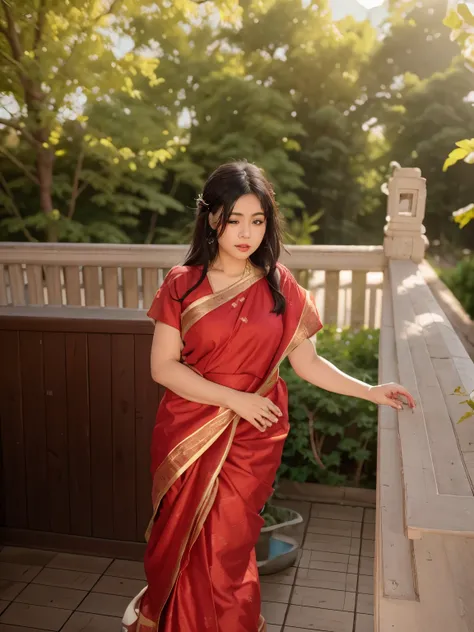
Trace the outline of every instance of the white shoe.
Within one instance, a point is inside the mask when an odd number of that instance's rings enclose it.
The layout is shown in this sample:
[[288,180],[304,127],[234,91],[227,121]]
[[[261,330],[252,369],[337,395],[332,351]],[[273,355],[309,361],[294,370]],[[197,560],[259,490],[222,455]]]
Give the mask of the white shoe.
[[136,626],[138,620],[140,604],[141,599],[148,587],[146,585],[132,600],[127,607],[122,620],[121,632],[135,632]]

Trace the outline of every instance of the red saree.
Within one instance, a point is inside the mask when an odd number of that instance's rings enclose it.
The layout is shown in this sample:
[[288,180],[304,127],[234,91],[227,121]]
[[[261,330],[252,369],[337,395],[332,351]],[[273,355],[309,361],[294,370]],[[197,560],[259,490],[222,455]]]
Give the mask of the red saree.
[[158,292],[148,313],[150,317],[180,330],[183,342],[182,361],[207,379],[245,392],[256,392],[270,398],[281,410],[284,416],[263,434],[230,410],[190,402],[167,390],[159,407],[152,440],[153,514],[147,533],[148,544],[145,556],[145,567],[148,585],[131,603],[123,619],[123,631],[134,632],[259,632],[266,628],[260,612],[260,589],[254,549],[263,521],[259,514],[270,494],[289,428],[286,385],[278,375],[278,367],[285,357],[305,339],[316,333],[322,326],[312,295],[297,284],[289,271],[279,264],[281,290],[287,301],[286,313],[280,317],[272,313],[273,299],[266,280],[256,271],[222,291],[214,293],[207,279],[181,303],[172,299],[183,295],[199,278],[202,268],[178,267],[172,269]]

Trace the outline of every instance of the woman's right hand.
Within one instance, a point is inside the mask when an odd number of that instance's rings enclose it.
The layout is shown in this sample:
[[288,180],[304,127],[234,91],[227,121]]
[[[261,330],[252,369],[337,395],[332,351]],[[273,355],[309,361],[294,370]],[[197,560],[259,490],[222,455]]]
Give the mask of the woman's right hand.
[[247,421],[260,431],[263,432],[269,427],[278,422],[278,418],[282,416],[282,412],[269,398],[261,396],[257,394],[235,391],[229,403],[229,408],[239,415],[242,419]]

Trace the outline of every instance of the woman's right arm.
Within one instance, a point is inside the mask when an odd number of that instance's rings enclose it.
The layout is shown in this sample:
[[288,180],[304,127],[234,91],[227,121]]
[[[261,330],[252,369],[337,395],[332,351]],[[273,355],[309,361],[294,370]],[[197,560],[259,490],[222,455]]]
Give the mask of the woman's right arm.
[[281,416],[281,412],[275,404],[268,399],[255,394],[244,393],[213,382],[204,378],[191,369],[180,362],[181,352],[181,339],[179,330],[164,323],[156,322],[151,354],[151,375],[154,380],[181,397],[191,402],[231,409],[260,430],[264,429],[277,421],[277,416]]

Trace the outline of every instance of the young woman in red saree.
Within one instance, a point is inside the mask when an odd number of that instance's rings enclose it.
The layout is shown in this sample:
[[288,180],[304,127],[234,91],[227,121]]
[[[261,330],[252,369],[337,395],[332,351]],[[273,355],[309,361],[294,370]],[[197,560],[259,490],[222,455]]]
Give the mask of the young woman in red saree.
[[281,243],[279,214],[271,186],[257,167],[243,161],[220,166],[208,179],[199,202],[194,239],[185,265],[173,268],[158,291],[148,314],[156,322],[151,364],[153,378],[167,388],[159,408],[152,441],[153,513],[147,533],[148,546],[144,560],[148,586],[132,601],[123,618],[123,630],[127,632],[259,632],[266,629],[260,610],[260,588],[254,549],[263,521],[259,514],[270,495],[289,427],[286,386],[277,370],[287,356],[298,375],[316,385],[337,392],[400,408],[399,394],[406,397],[410,406],[415,406],[412,397],[403,387],[393,383],[372,387],[345,374],[317,355],[310,339],[322,326],[313,298],[278,261]]

